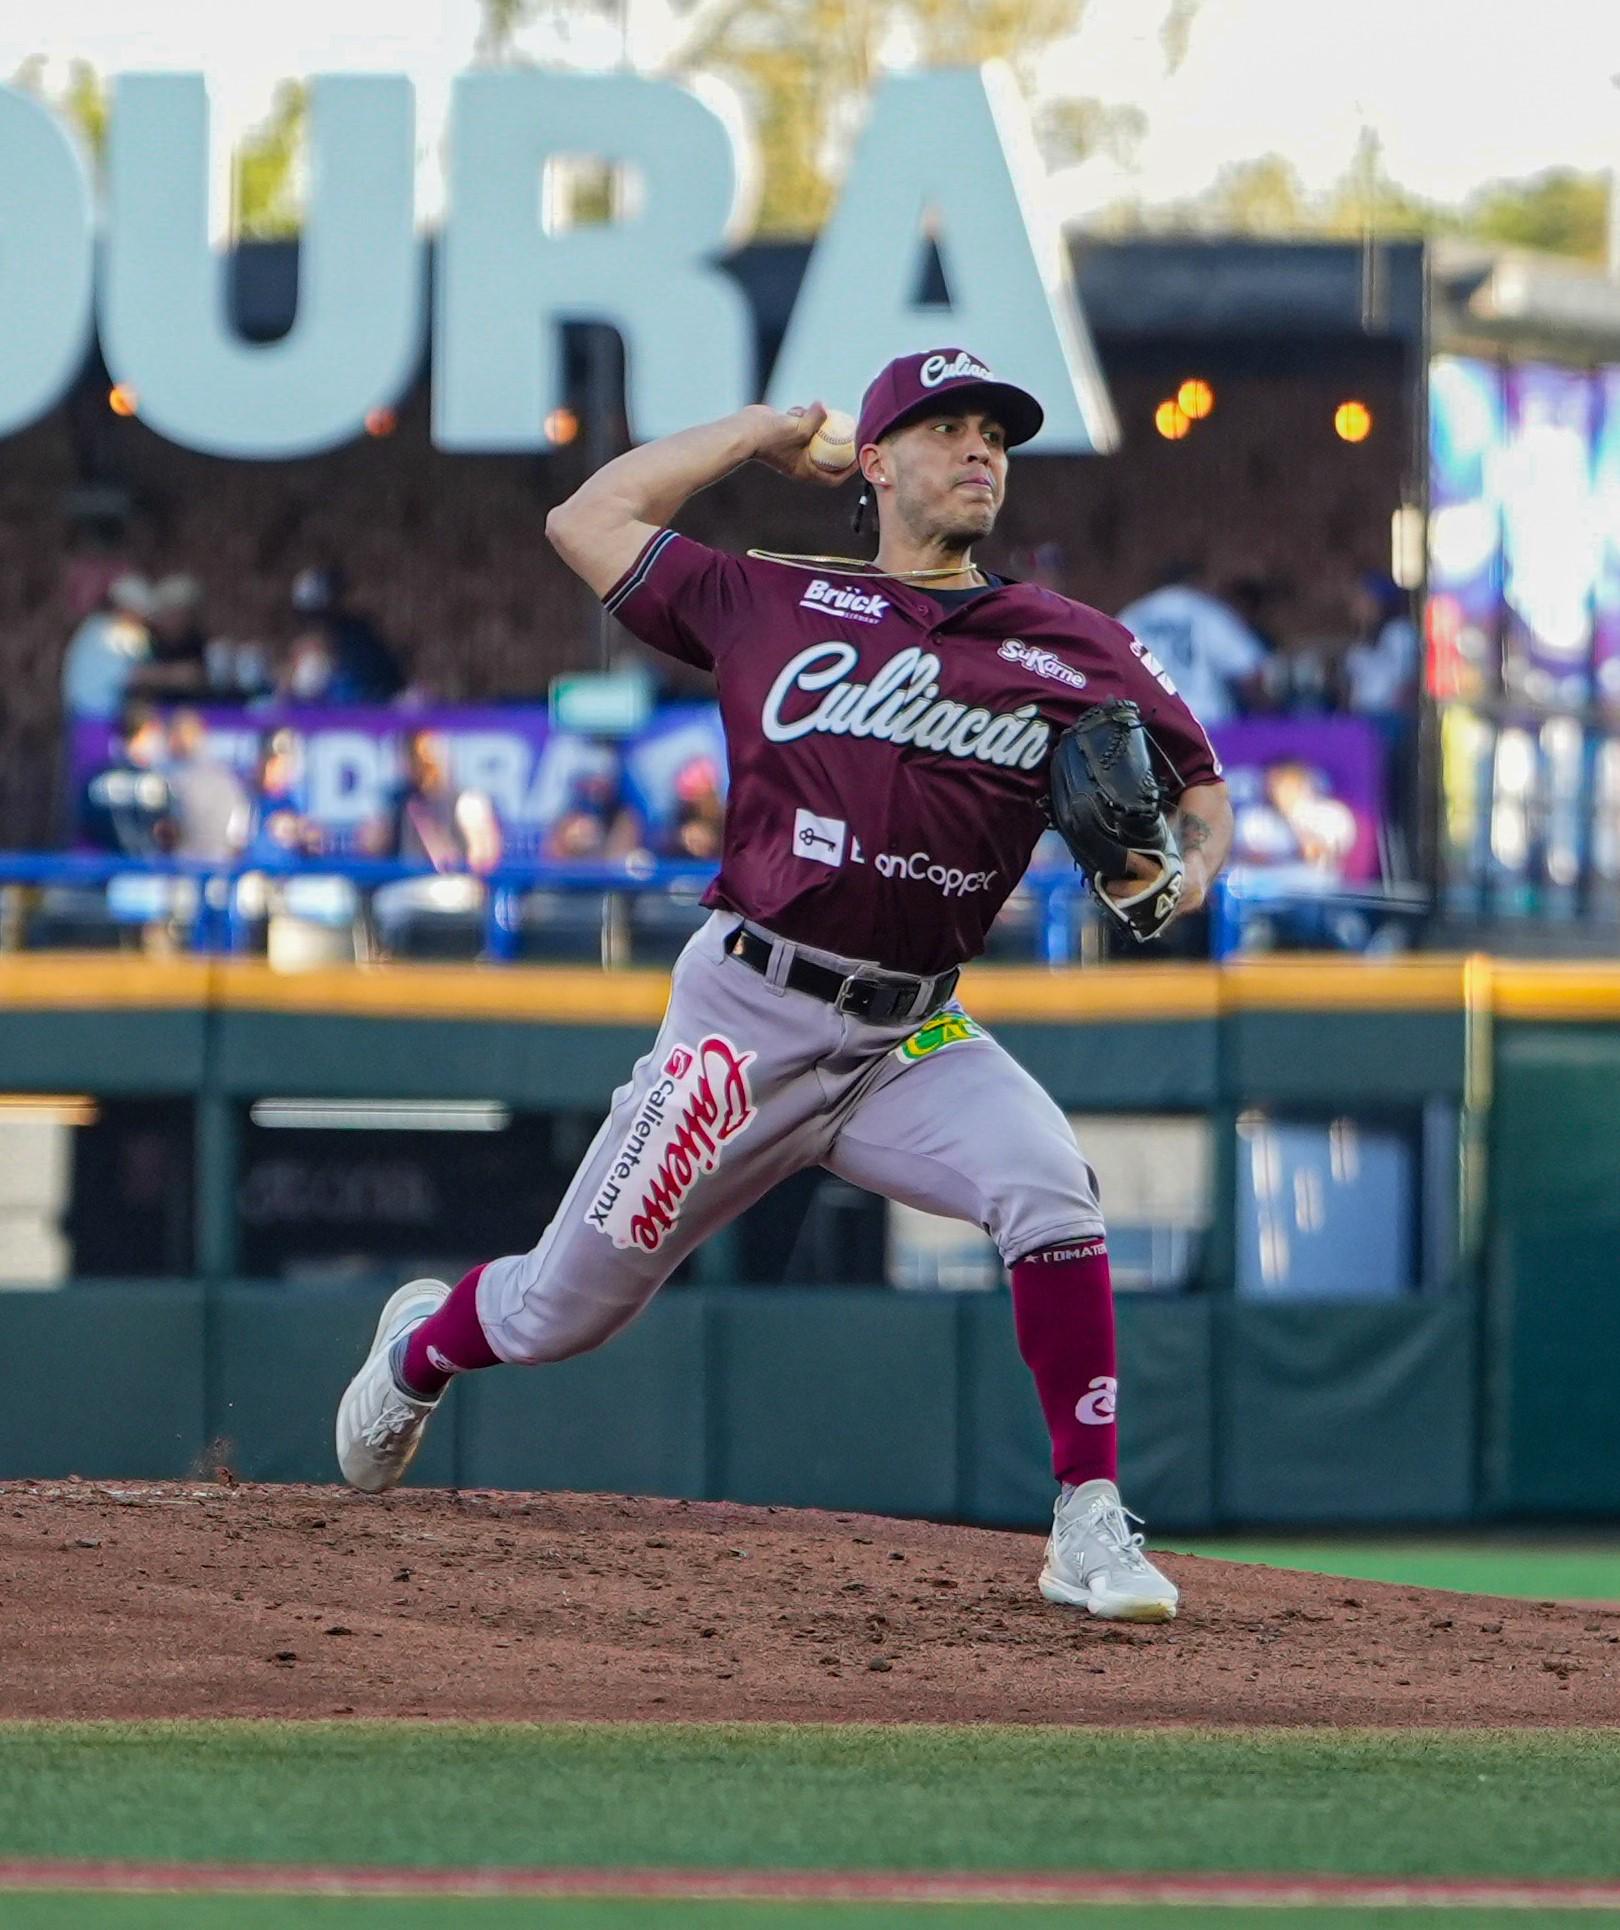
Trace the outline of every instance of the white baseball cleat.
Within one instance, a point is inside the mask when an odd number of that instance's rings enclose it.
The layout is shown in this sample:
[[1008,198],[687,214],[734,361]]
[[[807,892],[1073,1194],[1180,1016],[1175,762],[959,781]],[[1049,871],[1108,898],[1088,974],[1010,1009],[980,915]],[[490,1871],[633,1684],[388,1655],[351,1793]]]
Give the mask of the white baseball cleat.
[[1164,1621],[1176,1617],[1180,1594],[1175,1584],[1144,1557],[1142,1534],[1132,1532],[1129,1523],[1139,1519],[1123,1509],[1115,1483],[1101,1478],[1076,1487],[1065,1487],[1057,1500],[1039,1585],[1041,1595],[1051,1602],[1085,1608],[1095,1617],[1133,1621]]
[[445,1304],[451,1290],[447,1283],[420,1278],[399,1288],[385,1304],[367,1358],[344,1392],[336,1417],[336,1453],[344,1480],[362,1492],[379,1493],[401,1481],[420,1444],[421,1436],[438,1402],[406,1394],[394,1378],[391,1357],[396,1342]]

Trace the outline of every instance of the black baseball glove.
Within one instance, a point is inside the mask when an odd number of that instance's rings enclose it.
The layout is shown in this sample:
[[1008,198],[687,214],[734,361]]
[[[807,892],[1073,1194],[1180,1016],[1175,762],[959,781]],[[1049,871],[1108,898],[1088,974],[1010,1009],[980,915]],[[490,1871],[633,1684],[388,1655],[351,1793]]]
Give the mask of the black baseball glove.
[[[1147,737],[1136,704],[1122,700],[1096,705],[1060,736],[1050,760],[1049,813],[1080,867],[1088,873],[1096,900],[1141,943],[1157,937],[1172,919],[1186,880],[1182,860],[1163,808],[1164,793],[1154,773]],[[1134,856],[1154,865],[1153,877],[1135,880],[1130,860]],[[1111,894],[1104,885],[1133,878],[1134,889],[1124,897]]]

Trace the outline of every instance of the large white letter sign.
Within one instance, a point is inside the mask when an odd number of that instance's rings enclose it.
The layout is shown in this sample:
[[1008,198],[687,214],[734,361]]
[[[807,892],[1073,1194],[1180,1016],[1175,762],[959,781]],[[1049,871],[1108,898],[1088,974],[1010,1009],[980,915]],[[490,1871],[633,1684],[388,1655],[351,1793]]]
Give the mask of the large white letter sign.
[[[889,77],[881,87],[834,214],[815,246],[769,386],[770,402],[781,408],[817,397],[853,411],[872,376],[893,356],[950,343],[984,357],[996,374],[1031,390],[1046,409],[1045,428],[1028,447],[1048,453],[1106,452],[1117,444],[1117,425],[1077,302],[1060,230],[1043,206],[1040,168],[1024,108],[1008,71],[994,64],[983,69],[942,69]],[[921,271],[925,217],[940,253],[951,305],[920,307],[912,299]]]
[[310,193],[300,249],[297,317],[289,334],[274,343],[250,344],[230,327],[226,256],[210,245],[210,204],[223,208],[226,183],[212,164],[206,89],[200,74],[122,76],[116,84],[108,145],[109,228],[101,302],[102,353],[115,379],[134,388],[147,424],[178,443],[217,455],[284,458],[317,452],[360,433],[367,411],[394,402],[418,368],[425,320],[421,250],[414,233],[414,109],[411,85],[403,76],[324,76],[311,83]]
[[[434,440],[441,448],[465,452],[545,448],[544,417],[564,400],[559,327],[570,320],[611,322],[626,341],[627,403],[633,436],[647,440],[731,411],[754,397],[753,321],[742,291],[712,260],[726,245],[741,178],[731,132],[711,108],[676,85],[629,75],[579,75],[528,71],[466,73],[455,82],[449,170],[450,213],[436,256]],[[541,223],[541,184],[549,158],[590,156],[634,169],[640,178],[637,211],[605,225],[555,231]]]
[[78,373],[90,348],[94,260],[93,205],[88,175],[79,151],[45,105],[16,89],[0,86],[0,179],[9,189],[0,208],[0,436],[21,429],[52,408]]

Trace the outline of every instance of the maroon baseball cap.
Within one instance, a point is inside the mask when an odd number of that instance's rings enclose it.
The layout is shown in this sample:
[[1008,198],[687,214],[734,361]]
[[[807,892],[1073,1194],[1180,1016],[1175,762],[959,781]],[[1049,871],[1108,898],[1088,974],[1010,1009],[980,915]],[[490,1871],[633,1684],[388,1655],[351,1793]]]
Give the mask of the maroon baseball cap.
[[857,450],[877,441],[909,417],[933,410],[943,397],[961,397],[971,392],[978,395],[1003,424],[1009,448],[1031,440],[1041,428],[1045,416],[1040,404],[1027,391],[997,379],[984,363],[964,349],[949,347],[902,356],[890,362],[871,383],[863,397],[856,437]]

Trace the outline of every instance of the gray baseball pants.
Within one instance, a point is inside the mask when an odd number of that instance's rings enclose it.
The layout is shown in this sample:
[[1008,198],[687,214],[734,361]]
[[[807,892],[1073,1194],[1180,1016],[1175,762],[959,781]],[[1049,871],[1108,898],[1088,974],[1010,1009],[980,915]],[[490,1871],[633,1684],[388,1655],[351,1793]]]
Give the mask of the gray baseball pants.
[[552,1221],[532,1251],[487,1264],[476,1291],[479,1317],[493,1352],[513,1364],[562,1360],[602,1344],[639,1314],[686,1254],[787,1176],[814,1163],[887,1198],[984,1227],[1007,1264],[1048,1247],[1098,1236],[1104,1229],[1093,1177],[1058,1106],[997,1042],[975,1028],[946,1026],[944,1040],[918,1052],[925,1010],[885,1025],[863,1021],[784,983],[796,953],[847,974],[877,974],[876,968],[774,937],[769,971],[763,975],[724,950],[739,916],[717,911],[691,939],[674,968],[669,1004],[655,1043],[622,1086]]

